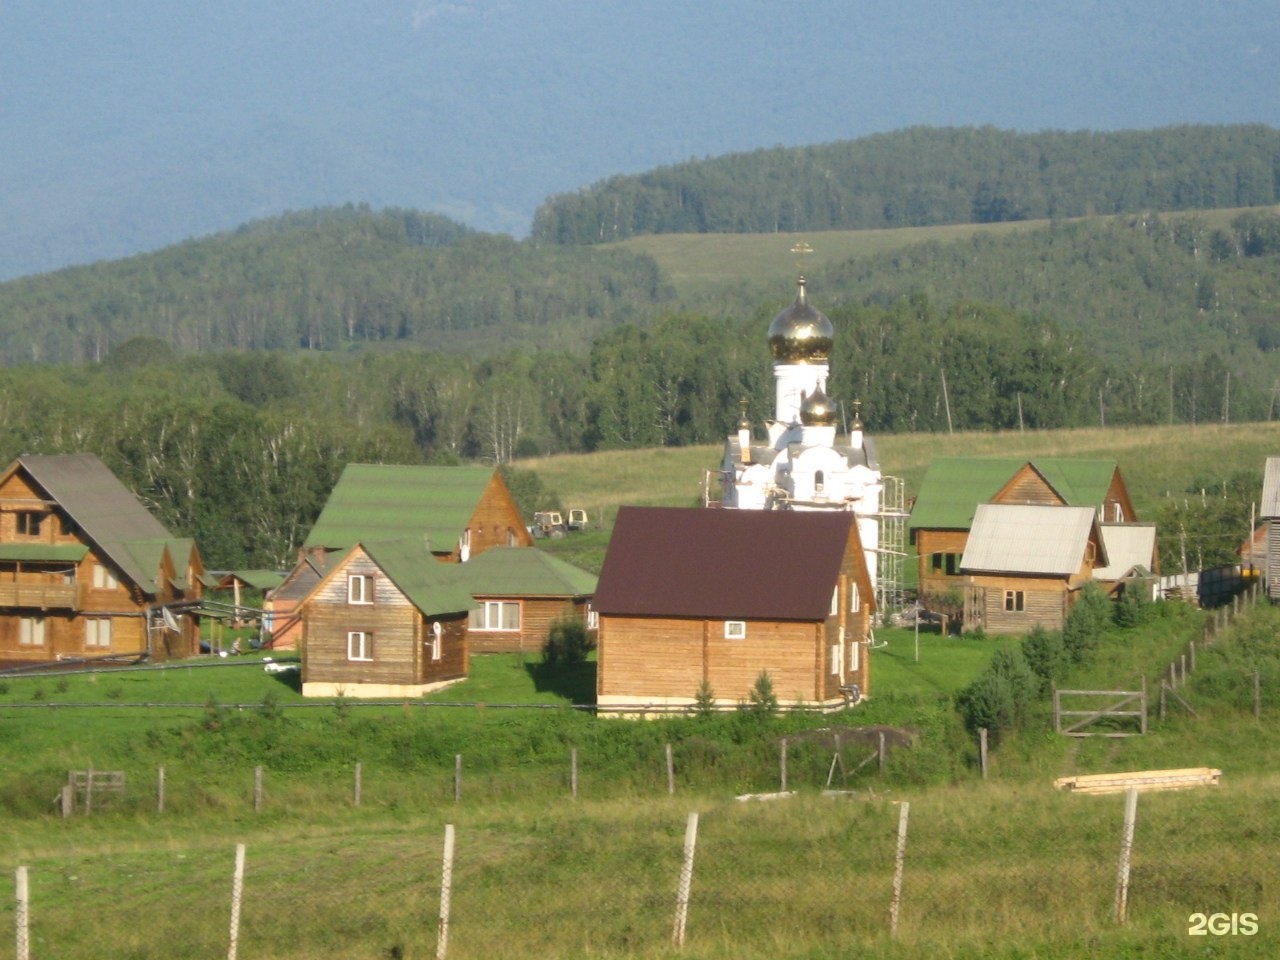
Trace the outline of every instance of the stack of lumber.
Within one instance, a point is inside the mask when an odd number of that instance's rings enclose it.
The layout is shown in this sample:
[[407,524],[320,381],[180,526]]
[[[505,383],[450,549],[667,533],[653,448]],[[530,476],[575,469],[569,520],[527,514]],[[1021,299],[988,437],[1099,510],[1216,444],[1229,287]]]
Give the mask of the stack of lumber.
[[1204,767],[1193,768],[1069,776],[1056,779],[1053,785],[1058,789],[1079,793],[1100,794],[1124,792],[1131,788],[1141,791],[1168,790],[1219,785],[1221,770]]

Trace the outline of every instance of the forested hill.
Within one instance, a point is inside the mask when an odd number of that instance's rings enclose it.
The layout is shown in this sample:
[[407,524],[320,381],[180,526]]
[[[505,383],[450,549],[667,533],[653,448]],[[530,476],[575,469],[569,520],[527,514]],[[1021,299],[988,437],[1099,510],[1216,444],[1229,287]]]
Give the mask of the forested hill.
[[651,313],[670,298],[651,259],[622,250],[578,251],[546,244],[520,243],[505,235],[476,233],[444,217],[415,211],[349,207],[293,213],[139,256],[0,283],[0,364],[98,362],[120,343],[139,337],[159,338],[180,354],[236,349],[331,349],[388,341],[484,353],[486,345],[531,342],[543,346],[574,344],[620,322]]
[[637,175],[612,177],[574,193],[554,196],[536,212],[533,237],[562,244],[589,244],[659,233],[758,233],[876,228],[1075,217],[1097,214],[1269,205],[1280,201],[1280,131],[1261,125],[1230,126],[1178,126],[1147,131],[1014,133],[993,128],[918,128],[825,145],[770,149],[686,162]]

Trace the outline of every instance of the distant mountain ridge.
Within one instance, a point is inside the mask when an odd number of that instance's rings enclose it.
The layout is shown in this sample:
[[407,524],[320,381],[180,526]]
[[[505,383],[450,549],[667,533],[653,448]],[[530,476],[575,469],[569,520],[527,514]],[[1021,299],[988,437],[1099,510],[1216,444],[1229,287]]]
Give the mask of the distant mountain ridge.
[[1072,217],[1100,214],[1174,211],[1270,205],[1280,201],[1280,131],[1263,125],[1186,126],[1145,131],[1020,133],[992,128],[917,128],[824,145],[762,150],[686,162],[636,175],[611,177],[573,193],[553,197],[539,208],[532,227],[535,239],[564,244],[591,244],[661,233],[756,233],[864,229]]

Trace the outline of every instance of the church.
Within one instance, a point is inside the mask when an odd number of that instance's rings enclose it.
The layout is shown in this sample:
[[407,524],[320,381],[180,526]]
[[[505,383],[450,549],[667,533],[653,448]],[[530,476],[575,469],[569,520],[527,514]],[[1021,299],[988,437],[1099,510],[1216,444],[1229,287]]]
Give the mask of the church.
[[828,317],[808,302],[805,277],[801,274],[795,301],[773,319],[768,332],[768,344],[772,355],[775,384],[774,416],[758,429],[743,411],[736,434],[727,438],[721,470],[722,508],[749,510],[844,511],[854,513],[870,579],[879,592],[880,521],[885,483],[872,439],[865,434],[856,403],[852,423],[842,434],[838,409],[826,391],[835,328]]

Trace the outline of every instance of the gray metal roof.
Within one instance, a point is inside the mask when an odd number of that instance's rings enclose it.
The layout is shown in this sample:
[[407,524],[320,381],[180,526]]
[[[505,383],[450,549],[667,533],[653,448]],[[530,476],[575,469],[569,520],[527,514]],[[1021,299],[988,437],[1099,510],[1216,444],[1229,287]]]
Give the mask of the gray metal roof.
[[1107,560],[1107,566],[1094,567],[1094,579],[1106,581],[1120,580],[1138,566],[1148,570],[1153,568],[1156,538],[1156,528],[1154,524],[1104,524],[1099,525]]
[[1268,457],[1266,460],[1262,496],[1260,507],[1260,516],[1264,518],[1280,518],[1280,457]]
[[979,504],[976,510],[961,563],[962,572],[997,572],[1067,576],[1077,572],[1084,560],[1086,545],[1096,520],[1095,510],[1090,507],[1014,504]]

